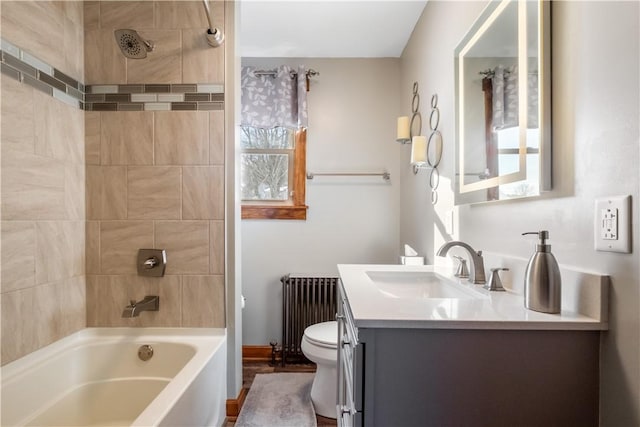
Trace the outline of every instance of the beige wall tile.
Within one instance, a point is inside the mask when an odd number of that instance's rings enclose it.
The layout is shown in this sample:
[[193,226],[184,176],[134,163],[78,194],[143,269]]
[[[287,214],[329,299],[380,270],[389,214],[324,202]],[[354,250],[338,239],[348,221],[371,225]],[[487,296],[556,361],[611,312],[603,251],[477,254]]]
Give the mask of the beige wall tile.
[[84,30],[91,30],[100,28],[100,1],[83,1],[84,9]]
[[127,83],[182,83],[182,68],[181,35],[180,30],[145,30],[139,32],[141,37],[145,39],[154,41],[155,47],[144,60],[127,60]]
[[39,92],[34,92],[35,152],[35,154],[51,157],[75,164],[84,164],[84,121],[81,111],[65,104],[52,97]]
[[130,167],[128,169],[128,193],[128,219],[180,219],[181,213],[181,167],[163,167],[159,166],[145,167]]
[[154,10],[152,1],[102,1],[100,4],[100,22],[101,28],[105,29],[132,28],[136,29],[145,28],[153,28],[154,24]]
[[[3,1],[1,25],[2,29],[2,37],[51,65],[63,71],[67,71],[64,65],[64,12],[52,2],[37,1]],[[82,55],[81,49],[78,54]]]
[[[64,46],[64,67],[60,70],[64,70],[67,74],[73,77],[77,80],[84,82],[84,32],[82,20],[76,25],[71,18],[64,17],[64,30],[63,34]],[[79,6],[81,11],[82,6],[81,2],[77,1],[66,2],[67,4]]]
[[124,309],[129,302],[128,289],[128,278],[132,276],[93,276],[87,276],[86,294],[87,316],[87,327],[139,326],[138,318],[130,319],[122,319],[122,313]]
[[61,317],[62,307],[58,305],[57,283],[47,283],[34,288],[34,308],[31,317],[33,322],[38,326],[35,330],[37,347],[42,347],[51,343],[61,336]]
[[202,1],[155,1],[155,17],[156,21],[155,28],[171,29],[194,28],[206,29],[208,25]]
[[210,246],[209,250],[210,258],[210,274],[224,274],[225,260],[224,221],[210,221]]
[[182,192],[183,196],[182,213],[184,219],[224,219],[224,166],[197,167],[183,167],[183,188]]
[[183,305],[182,316],[182,327],[225,327],[225,301],[224,276],[183,276],[183,292],[182,301]]
[[[95,326],[114,327],[118,326],[171,327],[181,327],[182,288],[180,276],[167,276],[159,278],[146,278],[138,276],[119,275],[117,276],[89,276],[87,282],[87,326]],[[149,311],[140,312],[140,316],[132,318],[122,318],[122,312],[131,299],[140,301],[147,295],[158,295],[160,299],[159,311],[155,312]]]
[[100,223],[100,262],[102,274],[137,274],[137,265],[136,267],[138,249],[154,247],[153,232],[154,226],[151,221],[104,221]]
[[87,30],[84,34],[84,62],[85,84],[122,84],[126,83],[126,59],[120,50],[115,40],[113,30],[109,29],[98,29],[94,30]]
[[87,200],[86,207],[87,219],[127,219],[127,170],[126,166],[87,166],[86,188]]
[[2,148],[2,215],[4,220],[55,219],[62,219],[66,217],[65,194],[65,167],[63,161],[23,152]]
[[20,289],[31,287],[35,285],[35,254],[36,250],[35,227],[35,223],[28,221],[3,221],[1,224],[2,228],[1,233],[1,292],[8,292]]
[[85,226],[84,221],[47,221],[36,223],[36,252],[35,275],[37,284],[41,284],[81,275],[84,275],[85,261]]
[[4,77],[0,79],[2,92],[1,103],[1,127],[2,143],[3,147],[34,153],[34,122],[33,89],[29,86],[18,82],[10,78]]
[[210,117],[209,121],[210,125],[210,154],[209,163],[215,165],[225,165],[225,159],[224,130],[225,129],[224,118],[224,111],[213,111],[209,113]]
[[167,265],[166,274],[207,274],[209,270],[209,225],[207,221],[157,221],[155,228],[155,237],[156,247],[165,249],[167,254]]
[[97,165],[101,164],[100,157],[101,118],[101,113],[97,112],[86,111],[84,114],[85,118],[85,163],[88,165]]
[[79,276],[63,280],[57,285],[56,292],[57,299],[56,304],[60,307],[59,336],[55,339],[59,339],[74,332],[86,327],[86,276]]
[[212,48],[207,41],[204,30],[199,28],[191,30],[182,30],[182,59],[183,81],[190,82],[224,83],[224,49],[218,48]]
[[73,220],[85,220],[85,165],[65,164],[65,196],[66,218]]
[[1,294],[1,362],[3,365],[19,358],[37,349],[38,347],[37,342],[36,331],[39,326],[33,319],[26,320],[23,313],[34,313],[34,303],[35,287]]
[[86,249],[86,261],[85,268],[86,274],[100,274],[100,221],[87,221],[85,229],[86,233],[85,241]]
[[155,164],[172,165],[206,164],[209,156],[208,113],[204,112],[157,112],[155,119]]
[[113,112],[101,115],[101,160],[104,165],[146,165],[153,164],[153,126],[154,118],[152,112]]

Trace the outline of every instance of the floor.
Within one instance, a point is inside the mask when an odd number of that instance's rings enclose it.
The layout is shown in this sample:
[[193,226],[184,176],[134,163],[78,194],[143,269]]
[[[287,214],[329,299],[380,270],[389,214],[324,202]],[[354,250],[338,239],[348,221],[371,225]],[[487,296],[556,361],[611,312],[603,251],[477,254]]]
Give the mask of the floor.
[[[250,389],[251,385],[256,374],[261,374],[279,372],[315,372],[315,364],[305,364],[287,365],[285,368],[278,365],[272,366],[267,362],[251,362],[243,361],[243,388]],[[336,420],[318,416],[316,418],[318,427],[330,427],[337,426]],[[225,427],[232,427],[235,425],[235,421],[226,420]]]

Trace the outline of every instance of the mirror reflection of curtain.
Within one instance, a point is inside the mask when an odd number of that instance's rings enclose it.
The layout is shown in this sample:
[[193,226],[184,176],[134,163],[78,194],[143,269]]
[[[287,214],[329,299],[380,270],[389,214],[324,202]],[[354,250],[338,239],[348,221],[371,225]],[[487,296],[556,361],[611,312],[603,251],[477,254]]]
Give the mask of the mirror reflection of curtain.
[[[499,65],[492,70],[485,72],[485,76],[482,81],[482,89],[484,93],[485,107],[485,126],[487,169],[489,178],[499,176],[498,160],[499,150],[496,131],[512,127],[518,126],[519,118],[518,69],[517,65],[507,67]],[[538,92],[538,75],[536,71],[527,75],[527,128],[538,128],[538,107],[539,103]],[[487,190],[488,200],[498,200],[498,187],[494,187]]]

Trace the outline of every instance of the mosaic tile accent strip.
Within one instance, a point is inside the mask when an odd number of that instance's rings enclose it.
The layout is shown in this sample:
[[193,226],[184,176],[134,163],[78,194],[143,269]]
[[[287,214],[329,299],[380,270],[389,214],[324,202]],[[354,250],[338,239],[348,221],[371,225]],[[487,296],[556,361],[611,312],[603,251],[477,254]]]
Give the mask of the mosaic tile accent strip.
[[175,111],[224,110],[224,88],[223,84],[202,83],[162,84],[127,84],[87,85],[60,71],[4,39],[0,39],[0,70],[2,74],[26,84],[69,105],[88,111]]

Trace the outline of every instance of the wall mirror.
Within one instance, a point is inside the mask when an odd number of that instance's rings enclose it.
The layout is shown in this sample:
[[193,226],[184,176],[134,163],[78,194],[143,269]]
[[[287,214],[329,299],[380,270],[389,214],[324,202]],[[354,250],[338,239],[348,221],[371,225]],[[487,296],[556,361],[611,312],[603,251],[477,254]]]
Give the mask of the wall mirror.
[[551,189],[551,135],[550,120],[551,114],[550,93],[550,13],[548,1],[504,0],[490,2],[455,50],[456,122],[456,161],[455,204],[463,204],[537,196]]

